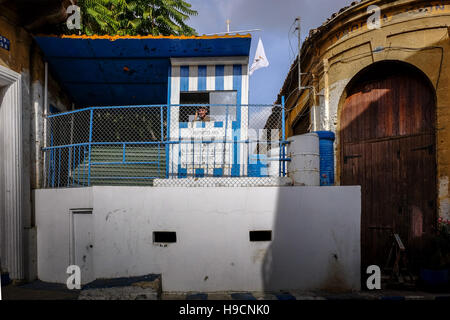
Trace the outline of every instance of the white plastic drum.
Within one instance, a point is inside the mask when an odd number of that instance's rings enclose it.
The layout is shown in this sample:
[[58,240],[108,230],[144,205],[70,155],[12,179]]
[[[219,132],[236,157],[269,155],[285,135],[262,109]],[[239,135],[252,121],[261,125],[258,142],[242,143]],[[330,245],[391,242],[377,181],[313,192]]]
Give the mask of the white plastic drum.
[[306,135],[295,136],[288,138],[289,143],[287,150],[287,155],[292,159],[288,164],[288,175],[293,181],[295,186],[320,186],[320,164],[319,141],[318,135],[314,133],[304,134]]
[[280,160],[279,162],[280,156],[280,148],[278,147],[272,147],[268,152],[268,175],[271,177],[277,177],[279,176],[280,166]]

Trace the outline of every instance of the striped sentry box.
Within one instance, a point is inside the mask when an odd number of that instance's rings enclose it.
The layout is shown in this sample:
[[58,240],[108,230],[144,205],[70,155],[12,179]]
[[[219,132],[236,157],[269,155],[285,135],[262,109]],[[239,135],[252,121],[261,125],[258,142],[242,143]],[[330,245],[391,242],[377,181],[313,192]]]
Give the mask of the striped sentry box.
[[[229,125],[227,130],[216,123],[207,123],[204,128],[184,127],[179,125],[179,107],[170,107],[170,136],[171,140],[187,139],[194,135],[202,134],[202,131],[207,132],[209,137],[217,139],[225,139],[245,140],[248,136],[248,82],[248,57],[223,57],[219,58],[172,58],[169,75],[169,86],[168,103],[174,105],[180,104],[180,93],[185,92],[228,91],[236,91],[236,116],[235,123]],[[232,169],[245,170],[246,166],[238,166],[247,162],[247,149],[239,147],[225,146],[219,157],[214,156],[217,150],[202,146],[182,145],[178,147],[171,147],[169,168],[172,174],[176,173],[180,166],[187,166],[191,163],[191,168],[199,168],[209,174],[213,174],[219,165],[230,174]],[[243,175],[247,172],[240,171],[238,175]],[[205,162],[204,158],[211,159]],[[222,174],[228,174],[224,170]]]

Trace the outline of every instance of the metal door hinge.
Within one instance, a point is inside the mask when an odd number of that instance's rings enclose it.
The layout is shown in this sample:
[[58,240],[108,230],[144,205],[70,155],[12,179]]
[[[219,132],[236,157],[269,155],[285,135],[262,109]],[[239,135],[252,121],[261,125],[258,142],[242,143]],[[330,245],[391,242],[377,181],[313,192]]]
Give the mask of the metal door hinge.
[[346,164],[348,160],[349,159],[360,158],[363,156],[361,155],[347,155],[349,156],[344,156],[344,163]]

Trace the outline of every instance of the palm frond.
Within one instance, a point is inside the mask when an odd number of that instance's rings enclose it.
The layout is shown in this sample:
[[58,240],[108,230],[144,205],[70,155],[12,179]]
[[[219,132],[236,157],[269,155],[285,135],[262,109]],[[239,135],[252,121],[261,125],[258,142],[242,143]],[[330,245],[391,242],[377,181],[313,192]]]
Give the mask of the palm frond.
[[82,24],[83,32],[87,34],[116,34],[145,35],[149,34],[156,35],[191,35],[196,34],[195,30],[185,23],[190,17],[198,14],[187,1],[181,0],[79,0],[78,3],[82,12]]

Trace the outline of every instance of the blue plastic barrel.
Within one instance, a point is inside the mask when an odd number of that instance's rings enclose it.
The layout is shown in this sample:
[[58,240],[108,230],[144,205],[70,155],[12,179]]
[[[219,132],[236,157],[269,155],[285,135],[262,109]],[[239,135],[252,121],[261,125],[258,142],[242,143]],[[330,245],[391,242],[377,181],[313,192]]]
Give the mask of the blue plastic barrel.
[[320,186],[333,186],[335,181],[334,172],[334,149],[335,133],[328,131],[319,131],[315,132],[319,137],[320,169]]

